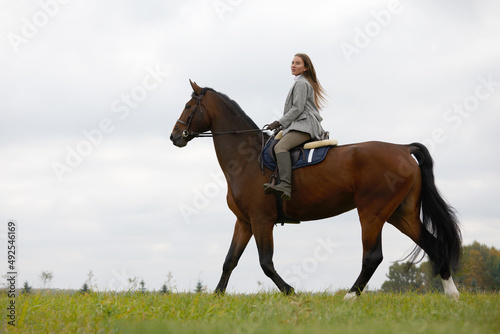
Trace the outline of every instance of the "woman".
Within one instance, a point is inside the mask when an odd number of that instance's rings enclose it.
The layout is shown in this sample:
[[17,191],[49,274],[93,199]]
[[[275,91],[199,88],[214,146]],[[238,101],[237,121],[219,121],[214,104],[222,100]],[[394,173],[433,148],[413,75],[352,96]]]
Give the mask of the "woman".
[[264,184],[265,193],[277,193],[284,200],[291,200],[291,187],[292,167],[289,150],[312,139],[321,139],[324,133],[324,131],[320,123],[323,120],[319,113],[322,103],[326,101],[325,96],[325,92],[317,79],[314,67],[309,57],[305,54],[300,53],[295,55],[291,65],[291,71],[295,78],[295,82],[290,91],[286,100],[283,117],[269,125],[269,129],[273,130],[283,127],[283,137],[276,145],[274,150],[276,154],[276,158],[280,177],[280,183],[276,185],[268,183]]

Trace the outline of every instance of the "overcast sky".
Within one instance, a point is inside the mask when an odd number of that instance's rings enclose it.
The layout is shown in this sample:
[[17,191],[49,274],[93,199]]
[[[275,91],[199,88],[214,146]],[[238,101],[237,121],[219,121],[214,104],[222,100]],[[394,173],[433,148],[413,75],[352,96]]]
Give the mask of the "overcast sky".
[[[306,52],[312,59],[330,101],[323,111],[324,127],[342,144],[374,140],[402,143],[424,142],[432,152],[438,188],[459,213],[465,245],[475,240],[500,249],[500,223],[497,200],[500,196],[500,160],[498,153],[500,118],[500,3],[486,0],[400,1],[282,1],[246,0],[122,1],[69,0],[7,1],[0,4],[0,232],[2,253],[6,254],[7,221],[14,219],[17,223],[19,286],[25,281],[40,288],[39,273],[50,270],[54,275],[51,287],[80,289],[91,269],[99,289],[126,290],[129,276],[145,280],[147,289],[160,289],[170,271],[179,291],[194,290],[198,278],[211,290],[215,289],[230,242],[235,219],[225,203],[226,190],[210,139],[195,139],[181,150],[169,142],[170,133],[191,93],[189,78],[232,97],[260,127],[279,117],[291,83],[290,62],[296,52]],[[356,211],[325,220],[275,228],[275,267],[286,280],[300,290],[319,291],[350,288],[361,269],[361,234]],[[276,288],[259,267],[256,246],[252,239],[229,283],[228,292],[251,292]],[[368,285],[379,289],[392,262],[404,257],[414,244],[387,223],[383,233],[384,261]]]

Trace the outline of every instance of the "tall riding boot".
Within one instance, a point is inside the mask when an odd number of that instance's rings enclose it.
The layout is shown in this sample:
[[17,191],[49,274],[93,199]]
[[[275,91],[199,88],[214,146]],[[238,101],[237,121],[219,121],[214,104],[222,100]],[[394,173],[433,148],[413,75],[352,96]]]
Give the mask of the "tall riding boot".
[[280,183],[274,187],[275,192],[280,195],[283,200],[290,200],[291,198],[292,169],[291,157],[289,152],[281,152],[276,154],[276,159],[279,173]]

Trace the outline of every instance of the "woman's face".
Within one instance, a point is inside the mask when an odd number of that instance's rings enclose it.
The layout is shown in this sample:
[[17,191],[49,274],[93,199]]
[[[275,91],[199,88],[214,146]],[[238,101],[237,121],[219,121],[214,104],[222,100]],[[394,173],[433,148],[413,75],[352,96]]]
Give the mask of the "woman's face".
[[295,56],[292,61],[291,67],[292,75],[293,75],[297,76],[303,74],[306,70],[304,63],[304,61],[299,56]]

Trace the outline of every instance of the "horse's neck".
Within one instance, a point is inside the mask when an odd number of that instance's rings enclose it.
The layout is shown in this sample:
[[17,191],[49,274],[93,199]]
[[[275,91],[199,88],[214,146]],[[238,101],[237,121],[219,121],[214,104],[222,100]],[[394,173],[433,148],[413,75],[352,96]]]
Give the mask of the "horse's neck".
[[232,107],[228,105],[223,101],[212,115],[211,132],[223,132],[237,130],[246,130],[254,128],[254,125],[248,120],[246,116],[240,114],[240,112],[232,109]]
[[[258,169],[258,157],[260,153],[262,139],[260,132],[248,132],[250,133],[231,134],[215,135],[213,140],[218,160],[221,167],[228,178],[234,177],[241,178],[243,171]],[[221,132],[245,130],[253,129],[255,127],[237,114],[228,111],[224,114],[218,115],[212,121],[212,132]]]

